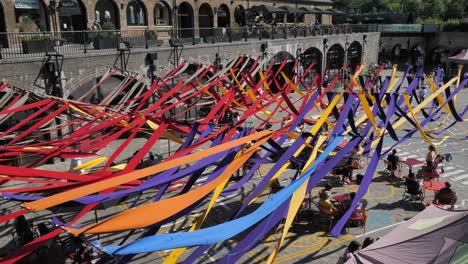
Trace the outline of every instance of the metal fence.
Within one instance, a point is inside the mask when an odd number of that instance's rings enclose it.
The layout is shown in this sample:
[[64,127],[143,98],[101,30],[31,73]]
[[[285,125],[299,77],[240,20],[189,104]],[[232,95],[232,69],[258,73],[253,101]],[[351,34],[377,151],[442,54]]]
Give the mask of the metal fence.
[[[320,26],[310,25],[289,25],[282,24],[275,26],[270,25],[234,28],[187,28],[171,29],[164,31],[157,31],[145,29],[140,30],[82,31],[48,32],[26,33],[0,33],[0,59],[16,59],[36,57],[41,57],[48,53],[56,53],[64,55],[76,55],[80,54],[114,52],[123,45],[138,49],[147,49],[159,47],[169,47],[174,44],[183,45],[211,44],[231,42],[276,39],[283,39],[362,32],[383,32],[388,29],[394,32],[401,27],[392,27],[388,25],[367,24],[357,25]],[[172,35],[177,39],[177,44],[170,40]],[[426,32],[424,27],[418,27],[422,32]],[[409,27],[404,27],[406,33]]]

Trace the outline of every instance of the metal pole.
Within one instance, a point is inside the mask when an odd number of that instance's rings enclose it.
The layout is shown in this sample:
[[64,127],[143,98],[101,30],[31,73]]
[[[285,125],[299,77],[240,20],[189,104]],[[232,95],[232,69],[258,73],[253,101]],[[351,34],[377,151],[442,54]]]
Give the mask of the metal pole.
[[249,0],[247,0],[247,8],[245,10],[245,19],[244,17],[245,23],[245,41],[247,41],[248,35],[248,9],[250,8],[249,5],[250,5]]
[[50,10],[52,14],[52,21],[53,19],[52,23],[53,31],[55,32],[57,31],[56,18],[56,2],[55,0],[51,0],[50,3]]
[[[97,209],[94,210],[95,216],[95,223],[98,223],[98,220]],[[98,234],[97,236],[99,241],[100,237],[99,233],[98,232]]]

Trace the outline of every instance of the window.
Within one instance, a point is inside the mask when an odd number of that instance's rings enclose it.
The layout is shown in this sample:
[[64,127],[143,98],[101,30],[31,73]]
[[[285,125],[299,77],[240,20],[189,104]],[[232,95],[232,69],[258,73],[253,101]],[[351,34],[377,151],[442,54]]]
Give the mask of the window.
[[127,7],[127,24],[130,26],[145,26],[146,24],[146,13],[145,9],[143,5],[140,1],[132,0],[134,1],[130,1]]
[[160,1],[156,4],[155,9],[155,24],[158,25],[171,25],[171,19],[170,12],[169,8],[165,2],[161,1]]

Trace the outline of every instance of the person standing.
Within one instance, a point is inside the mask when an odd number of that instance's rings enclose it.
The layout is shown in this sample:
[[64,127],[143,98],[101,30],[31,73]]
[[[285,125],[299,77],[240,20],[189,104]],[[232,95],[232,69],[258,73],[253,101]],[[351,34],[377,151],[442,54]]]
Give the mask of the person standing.
[[434,168],[434,162],[437,155],[437,152],[434,146],[432,145],[431,145],[428,147],[429,151],[426,157],[426,158],[427,167],[430,169]]
[[324,78],[323,79],[323,87],[326,88],[328,87],[329,78],[328,74],[325,74]]
[[423,85],[420,90],[419,88],[419,96],[418,94],[420,102],[424,101],[426,93],[427,92],[425,87]]
[[391,172],[391,176],[393,177],[395,176],[394,172],[397,170],[399,161],[399,157],[397,155],[397,150],[395,149],[393,149],[391,154],[388,155],[387,159],[388,163],[388,167],[387,169]]

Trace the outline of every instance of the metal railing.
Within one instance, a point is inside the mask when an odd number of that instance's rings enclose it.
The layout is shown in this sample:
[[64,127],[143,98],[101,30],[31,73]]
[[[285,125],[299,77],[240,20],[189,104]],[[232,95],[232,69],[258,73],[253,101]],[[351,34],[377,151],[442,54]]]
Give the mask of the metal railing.
[[137,49],[151,49],[159,47],[170,47],[169,36],[176,36],[183,45],[209,44],[245,41],[276,39],[284,39],[365,32],[395,32],[400,29],[406,32],[413,29],[422,32],[432,31],[435,27],[395,26],[377,24],[343,25],[326,26],[283,24],[273,26],[268,24],[257,26],[230,28],[185,28],[162,30],[157,31],[145,29],[137,30],[81,31],[48,32],[26,33],[0,33],[0,59],[15,59],[41,57],[48,53],[58,53],[66,56],[83,54],[113,52],[117,50],[121,42],[127,42],[129,47]]

